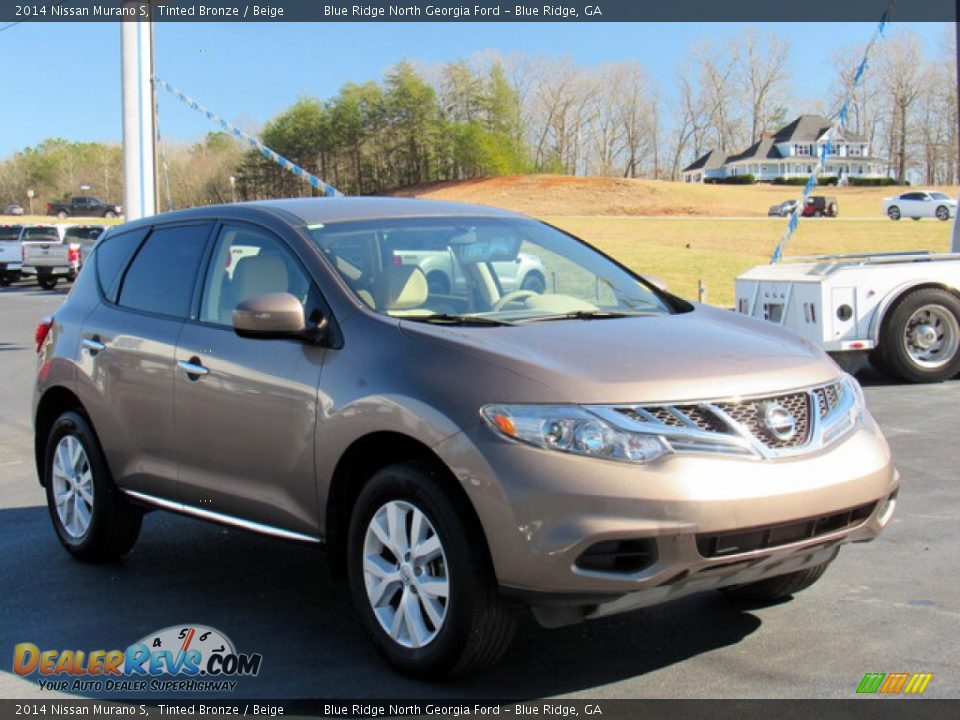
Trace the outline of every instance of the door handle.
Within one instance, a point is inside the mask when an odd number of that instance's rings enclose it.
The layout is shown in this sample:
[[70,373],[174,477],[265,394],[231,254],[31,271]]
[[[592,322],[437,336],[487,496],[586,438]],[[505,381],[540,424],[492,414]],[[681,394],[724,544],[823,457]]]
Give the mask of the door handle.
[[194,381],[209,374],[210,371],[202,365],[199,358],[194,357],[187,361],[178,361],[177,365],[185,374],[189,380]]
[[81,345],[93,355],[106,349],[106,345],[95,336],[92,338],[84,338]]

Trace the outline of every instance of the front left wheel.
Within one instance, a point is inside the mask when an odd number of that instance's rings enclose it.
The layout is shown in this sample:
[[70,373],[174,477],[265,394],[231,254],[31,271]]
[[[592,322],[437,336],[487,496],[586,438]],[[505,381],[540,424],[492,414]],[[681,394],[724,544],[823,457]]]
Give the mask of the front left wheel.
[[100,445],[92,428],[82,414],[71,411],[62,414],[54,423],[48,437],[44,458],[44,477],[48,507],[55,530],[62,544],[76,558],[86,561],[102,561],[118,559],[130,551],[137,539],[141,528],[142,512],[130,504],[114,485]]
[[437,470],[423,463],[401,463],[379,470],[361,490],[351,517],[347,547],[350,591],[364,626],[378,651],[401,672],[421,678],[444,679],[473,672],[494,663],[508,647],[515,631],[515,613],[500,597],[480,526],[466,500],[444,484]]

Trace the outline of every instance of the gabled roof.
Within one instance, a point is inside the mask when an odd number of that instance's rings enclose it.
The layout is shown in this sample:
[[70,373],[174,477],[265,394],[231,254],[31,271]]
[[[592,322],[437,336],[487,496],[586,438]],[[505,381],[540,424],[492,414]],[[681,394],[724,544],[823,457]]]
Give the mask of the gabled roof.
[[727,164],[743,161],[752,160],[762,160],[769,159],[778,160],[783,159],[775,146],[775,139],[769,136],[763,138],[742,152],[725,158]]
[[[832,125],[831,120],[819,115],[802,115],[782,128],[772,136],[776,144],[804,142],[813,143],[820,139],[829,129]],[[863,142],[863,138],[848,130],[841,128],[841,135],[846,141]]]
[[686,172],[704,169],[706,170],[719,168],[724,165],[726,158],[719,150],[714,149],[708,152],[696,160],[681,171]]

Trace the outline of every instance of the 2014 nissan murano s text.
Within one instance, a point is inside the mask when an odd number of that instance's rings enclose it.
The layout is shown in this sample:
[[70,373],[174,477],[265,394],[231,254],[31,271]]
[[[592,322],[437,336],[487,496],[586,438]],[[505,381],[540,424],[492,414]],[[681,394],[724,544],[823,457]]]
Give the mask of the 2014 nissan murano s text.
[[[845,543],[872,540],[892,518],[899,481],[887,445],[866,408],[859,385],[812,345],[778,327],[674,297],[572,236],[519,214],[482,207],[400,199],[355,198],[272,201],[174,212],[113,228],[99,242],[63,306],[37,329],[39,368],[34,400],[36,462],[56,534],[72,555],[90,561],[122,557],[135,544],[145,509],[161,508],[275,536],[328,545],[332,567],[345,573],[360,618],[377,648],[394,666],[417,676],[444,677],[472,671],[496,661],[511,641],[517,608],[526,605],[544,626],[560,626],[714,589],[739,597],[766,599],[792,594],[816,582]],[[518,257],[540,277],[519,279]]]

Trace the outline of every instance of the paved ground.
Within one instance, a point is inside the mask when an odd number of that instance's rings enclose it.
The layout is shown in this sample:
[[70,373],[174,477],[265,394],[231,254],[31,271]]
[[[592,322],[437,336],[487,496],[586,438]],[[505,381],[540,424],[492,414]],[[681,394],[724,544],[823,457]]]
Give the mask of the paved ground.
[[323,552],[162,513],[149,514],[135,552],[122,564],[96,568],[71,561],[56,542],[32,465],[28,407],[35,357],[32,340],[36,320],[54,310],[64,295],[24,286],[0,291],[0,589],[0,697],[40,697],[36,684],[12,675],[12,645],[28,640],[44,648],[121,648],[155,630],[181,623],[204,623],[226,632],[240,651],[264,654],[261,676],[242,683],[239,693],[247,697],[514,698],[565,696],[588,698],[850,697],[864,672],[934,672],[927,696],[960,698],[960,452],[960,381],[922,388],[890,385],[875,376],[864,376],[868,401],[892,445],[904,480],[898,517],[878,542],[846,548],[822,582],[788,602],[764,608],[732,608],[710,593],[666,606],[550,632],[525,621],[513,648],[498,668],[469,680],[437,686],[407,680],[389,671],[371,650],[352,612],[345,588],[328,578]]

